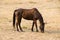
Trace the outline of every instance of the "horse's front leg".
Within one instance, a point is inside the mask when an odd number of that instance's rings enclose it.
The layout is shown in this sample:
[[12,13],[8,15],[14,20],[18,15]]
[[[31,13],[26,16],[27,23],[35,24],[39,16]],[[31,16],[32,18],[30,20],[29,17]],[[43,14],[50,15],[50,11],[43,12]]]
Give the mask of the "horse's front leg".
[[34,23],[35,22],[33,22],[31,30],[33,31]]
[[36,19],[35,22],[34,21],[36,28],[36,32],[38,32],[37,21]]

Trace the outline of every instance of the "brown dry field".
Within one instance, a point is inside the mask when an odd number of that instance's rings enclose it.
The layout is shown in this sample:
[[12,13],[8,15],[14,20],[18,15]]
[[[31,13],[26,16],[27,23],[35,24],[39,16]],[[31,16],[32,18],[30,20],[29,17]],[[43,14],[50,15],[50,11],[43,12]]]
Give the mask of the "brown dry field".
[[[60,40],[60,0],[0,0],[0,40]],[[35,32],[31,32],[31,31],[30,28],[31,30],[32,21],[27,21],[29,20],[22,19],[22,21],[21,25],[23,29],[25,32],[21,32],[13,31],[12,21],[13,19],[12,20],[14,10],[19,8],[27,8],[25,9],[37,8],[42,15],[44,19],[45,24],[46,22],[45,27],[45,33],[41,33],[40,31],[38,32],[33,31]],[[38,22],[38,29],[39,27],[39,20]],[[34,30],[35,30],[35,29],[34,28]]]

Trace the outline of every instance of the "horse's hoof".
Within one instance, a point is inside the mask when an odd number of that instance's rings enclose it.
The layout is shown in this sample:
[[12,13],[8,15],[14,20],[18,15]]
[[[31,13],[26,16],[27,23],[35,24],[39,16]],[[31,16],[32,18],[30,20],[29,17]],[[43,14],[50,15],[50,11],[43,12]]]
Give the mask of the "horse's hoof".
[[38,30],[35,32],[40,32]]
[[20,31],[18,30],[17,30],[18,32]]
[[30,30],[33,32],[33,29]]
[[40,31],[43,33],[44,33],[44,31]]
[[23,32],[25,31],[20,31]]
[[33,32],[33,29],[30,30]]

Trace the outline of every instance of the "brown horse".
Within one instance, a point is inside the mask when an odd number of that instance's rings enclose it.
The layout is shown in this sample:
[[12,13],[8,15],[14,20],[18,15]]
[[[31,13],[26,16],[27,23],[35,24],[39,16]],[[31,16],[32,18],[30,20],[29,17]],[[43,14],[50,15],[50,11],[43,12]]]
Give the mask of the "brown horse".
[[27,20],[33,20],[32,29],[31,29],[33,32],[34,23],[36,27],[36,31],[38,32],[37,23],[37,21],[39,18],[41,32],[44,32],[44,28],[45,24],[44,25],[43,17],[42,16],[36,8],[28,9],[23,9],[22,8],[14,10],[13,19],[13,26],[15,29],[15,21],[16,19],[16,23],[17,31],[19,31],[18,27],[19,25],[20,30],[23,31],[20,24],[21,24],[21,19],[23,18]]

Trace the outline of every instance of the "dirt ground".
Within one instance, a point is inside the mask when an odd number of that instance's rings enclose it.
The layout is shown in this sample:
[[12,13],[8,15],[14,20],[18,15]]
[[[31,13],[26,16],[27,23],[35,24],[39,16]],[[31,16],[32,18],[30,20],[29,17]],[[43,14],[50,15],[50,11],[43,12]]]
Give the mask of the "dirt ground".
[[[0,40],[60,40],[60,0],[0,0]],[[22,21],[21,25],[23,29],[25,32],[21,32],[13,31],[12,21],[13,19],[12,20],[14,10],[19,8],[27,8],[25,9],[37,8],[42,15],[44,19],[45,24],[46,22],[45,27],[45,33],[41,33],[39,29],[39,32],[35,32],[35,28],[34,27],[34,32],[31,31],[31,29],[32,21],[27,21],[29,20],[22,19]],[[39,28],[39,20],[38,22],[38,30]]]

